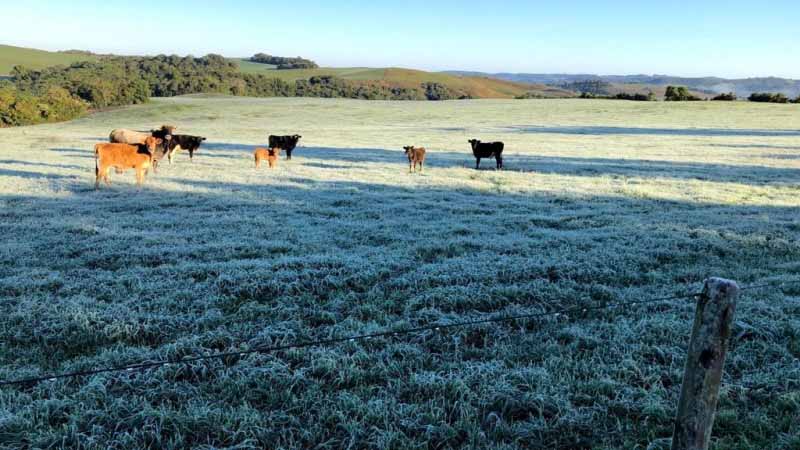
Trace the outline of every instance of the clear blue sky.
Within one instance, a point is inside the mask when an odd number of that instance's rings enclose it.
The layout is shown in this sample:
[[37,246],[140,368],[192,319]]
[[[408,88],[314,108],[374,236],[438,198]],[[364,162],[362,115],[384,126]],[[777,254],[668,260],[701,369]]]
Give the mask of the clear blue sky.
[[128,54],[222,54],[226,56],[249,56],[257,52],[311,58],[326,66],[410,67],[431,70],[465,70],[552,73],[556,72],[614,74],[655,73],[693,76],[712,75],[735,77],[775,75],[800,79],[800,0],[726,1],[579,0],[542,2],[531,0],[485,1],[461,0],[335,1],[308,0],[298,1],[166,1],[73,0],[67,1],[5,0],[0,8],[5,19],[0,30],[0,43],[55,50],[73,48]]

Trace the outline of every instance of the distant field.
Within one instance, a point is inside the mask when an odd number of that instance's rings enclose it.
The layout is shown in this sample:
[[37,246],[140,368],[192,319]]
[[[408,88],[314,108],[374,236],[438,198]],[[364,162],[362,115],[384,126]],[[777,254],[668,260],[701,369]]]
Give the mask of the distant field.
[[[708,275],[726,276],[745,284],[800,280],[800,105],[637,102],[576,100],[403,102],[193,96],[155,100],[150,104],[100,113],[73,122],[0,131],[0,380],[368,333],[398,328],[647,299],[696,291]],[[0,388],[0,448],[312,448],[661,449],[671,435],[694,306],[682,300],[575,316],[491,325],[165,367],[140,373],[105,374],[23,388]],[[800,449],[800,286],[745,292],[739,302],[712,449]],[[176,124],[181,132],[209,137],[193,163],[183,154],[137,191],[132,173],[112,175],[115,185],[95,193],[93,146],[116,127],[147,129],[164,123]],[[292,162],[281,161],[277,170],[254,170],[251,151],[271,133],[304,135]],[[474,170],[467,138],[506,141],[506,171]],[[412,144],[430,149],[425,174],[409,175],[401,147]]]
[[331,75],[350,80],[369,81],[384,81],[406,87],[416,87],[425,82],[436,82],[444,84],[454,89],[459,89],[469,93],[476,98],[513,98],[530,91],[539,92],[545,96],[555,98],[574,96],[574,94],[560,89],[537,85],[510,82],[488,78],[455,76],[447,74],[397,68],[378,69],[374,68],[329,68],[294,70],[276,70],[271,66],[254,63],[244,60],[238,60],[242,71],[249,73],[262,73],[288,81],[307,79],[313,76]]
[[21,65],[31,69],[40,69],[57,65],[65,65],[80,61],[93,60],[97,58],[88,55],[52,52],[4,45],[0,45],[0,76],[10,74],[14,66]]

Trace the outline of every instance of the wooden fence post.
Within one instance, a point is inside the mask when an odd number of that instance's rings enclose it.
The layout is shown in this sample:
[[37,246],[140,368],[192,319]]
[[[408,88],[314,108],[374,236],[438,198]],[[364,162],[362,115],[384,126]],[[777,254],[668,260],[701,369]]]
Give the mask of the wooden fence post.
[[739,292],[739,287],[736,282],[718,278],[706,279],[702,297],[698,301],[688,353],[672,443],[672,450],[708,450],[718,399],[721,379]]

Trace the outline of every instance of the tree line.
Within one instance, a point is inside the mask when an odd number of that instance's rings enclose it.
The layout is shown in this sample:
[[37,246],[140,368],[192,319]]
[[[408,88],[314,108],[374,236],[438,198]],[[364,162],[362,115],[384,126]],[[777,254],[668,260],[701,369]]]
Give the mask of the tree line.
[[262,53],[257,53],[249,59],[249,61],[263,64],[274,65],[279,70],[304,69],[315,69],[319,67],[314,61],[299,57],[280,57]]
[[239,96],[264,97],[300,97],[345,98],[372,100],[443,100],[469,98],[468,94],[439,83],[431,82],[409,87],[380,81],[347,80],[332,76],[319,76],[293,81],[287,81],[264,74],[242,73],[237,63],[214,54],[198,58],[174,56],[136,57],[108,56],[96,61],[32,70],[18,66],[13,69],[11,80],[3,82],[0,101],[0,126],[12,126],[66,120],[81,116],[90,110],[144,103],[151,97],[164,97],[200,93],[215,93]]

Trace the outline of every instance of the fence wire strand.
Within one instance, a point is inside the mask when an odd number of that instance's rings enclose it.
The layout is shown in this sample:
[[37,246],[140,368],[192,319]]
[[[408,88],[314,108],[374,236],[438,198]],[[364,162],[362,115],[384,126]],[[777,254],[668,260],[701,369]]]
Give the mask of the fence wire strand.
[[[591,306],[567,308],[549,312],[534,313],[495,317],[443,324],[438,324],[342,337],[317,340],[274,346],[259,346],[245,350],[225,352],[168,360],[157,361],[79,371],[13,380],[1,380],[0,386],[34,385],[43,382],[82,377],[108,373],[137,372],[149,369],[174,365],[185,365],[197,362],[247,356],[254,354],[266,354],[289,350],[328,346],[342,343],[363,341],[378,338],[387,338],[421,334],[425,332],[438,332],[443,330],[470,327],[489,324],[539,319],[572,315],[631,306],[646,305],[676,300],[697,299],[705,293],[699,292],[638,301],[611,303],[600,306]],[[745,291],[800,284],[800,280],[776,284],[764,284],[741,287],[739,291]]]

